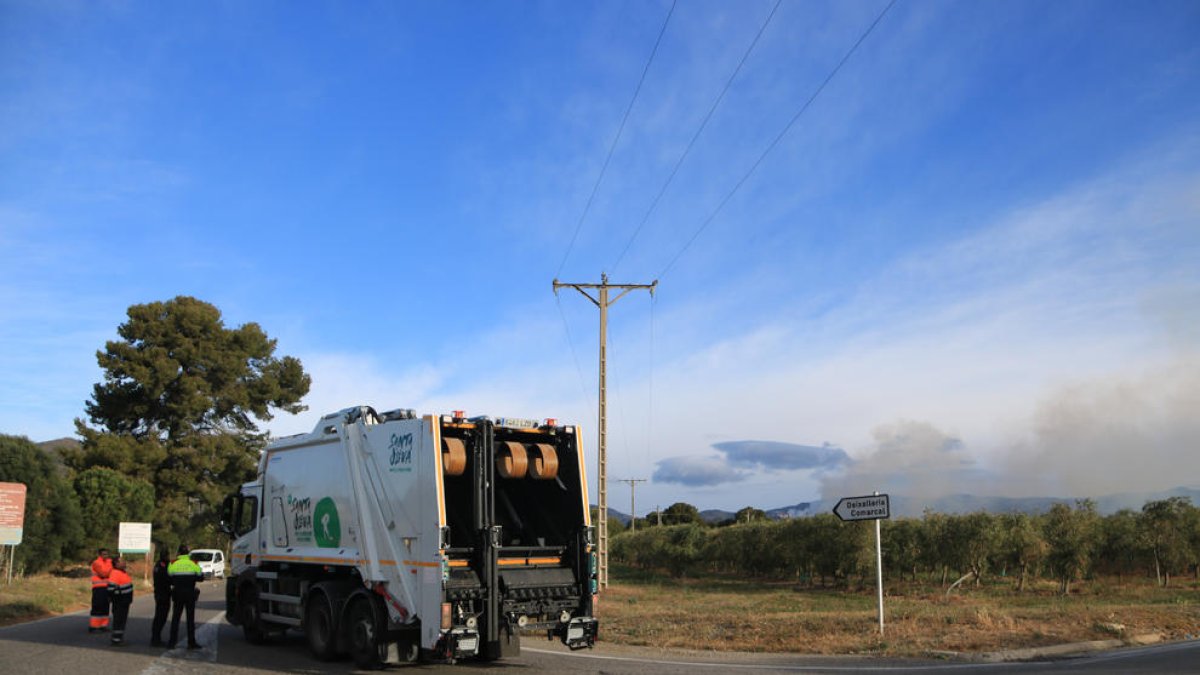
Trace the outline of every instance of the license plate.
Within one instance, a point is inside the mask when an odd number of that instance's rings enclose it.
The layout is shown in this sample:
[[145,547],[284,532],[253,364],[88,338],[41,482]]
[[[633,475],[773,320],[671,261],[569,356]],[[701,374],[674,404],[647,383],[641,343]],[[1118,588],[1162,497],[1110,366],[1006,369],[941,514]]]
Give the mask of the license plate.
[[540,426],[539,420],[507,417],[501,417],[496,420],[496,425],[508,428],[529,429],[536,428]]

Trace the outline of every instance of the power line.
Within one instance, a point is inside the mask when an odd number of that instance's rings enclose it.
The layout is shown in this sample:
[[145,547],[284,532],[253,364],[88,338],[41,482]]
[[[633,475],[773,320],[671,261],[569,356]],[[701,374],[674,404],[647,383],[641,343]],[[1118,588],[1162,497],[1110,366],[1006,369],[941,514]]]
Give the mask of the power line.
[[649,57],[629,103],[625,111],[616,135],[611,144],[599,174],[590,194],[560,265],[555,274],[555,278],[559,277],[571,252],[599,188],[615,150],[622,135],[625,126],[658,50],[678,0],[674,0],[661,28]]
[[582,393],[587,400],[591,402],[593,398],[587,389],[578,357],[577,352],[574,346],[572,334],[569,329],[569,324],[565,312],[562,307],[560,298],[555,294],[557,304],[572,355]]
[[655,320],[657,297],[652,294],[651,299],[650,344],[649,349],[650,353],[649,376],[649,395],[647,421],[647,431],[646,435],[649,461],[653,464],[654,458],[654,421],[655,417],[654,408],[654,383],[655,361]]
[[891,0],[889,2],[853,45],[819,86],[763,151],[749,169],[736,183],[732,189],[721,201],[716,208],[704,221],[658,276],[660,280],[674,265],[700,235],[713,221],[725,206],[757,169],[766,157],[778,144],[796,122],[812,104],[893,6],[897,0]]
[[711,106],[704,118],[675,164],[669,175],[650,205],[611,269],[615,272],[617,268],[649,219],[661,199],[672,182],[695,143],[705,128],[764,33],[783,0],[777,0],[752,41],[742,56],[735,69],[729,77],[720,93]]
[[[620,371],[614,367],[611,379],[615,393],[612,399],[616,414],[611,416],[615,426],[620,429],[622,445],[622,458],[629,464],[630,435],[628,425],[623,422],[629,418],[626,412],[626,401],[622,390],[621,377]],[[618,351],[616,347],[617,339],[610,335],[606,349],[608,360],[613,363],[617,362]]]

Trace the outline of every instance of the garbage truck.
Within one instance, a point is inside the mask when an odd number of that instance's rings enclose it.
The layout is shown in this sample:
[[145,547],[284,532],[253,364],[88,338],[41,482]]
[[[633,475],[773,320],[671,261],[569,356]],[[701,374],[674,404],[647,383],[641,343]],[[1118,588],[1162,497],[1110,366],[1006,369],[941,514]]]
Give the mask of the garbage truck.
[[519,654],[522,634],[557,639],[573,650],[592,647],[599,627],[593,615],[597,570],[580,428],[555,421],[465,416],[464,412],[418,416],[408,408],[379,413],[363,405],[323,416],[311,432],[272,441],[261,455],[256,479],[223,500],[220,526],[232,539],[226,586],[226,618],[256,645],[288,630],[301,630],[314,656],[325,661],[348,655],[363,669],[420,660],[498,659]]

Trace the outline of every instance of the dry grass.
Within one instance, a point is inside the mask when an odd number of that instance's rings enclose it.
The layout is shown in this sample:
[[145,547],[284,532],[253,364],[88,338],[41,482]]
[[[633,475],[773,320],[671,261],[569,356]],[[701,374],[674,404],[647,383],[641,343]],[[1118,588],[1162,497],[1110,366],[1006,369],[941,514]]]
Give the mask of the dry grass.
[[[598,599],[602,641],[665,648],[828,654],[924,655],[936,651],[988,651],[1155,633],[1169,639],[1200,634],[1200,587],[1192,583],[1163,590],[1149,581],[1128,582],[1123,585],[1101,581],[1078,583],[1069,597],[1061,597],[1053,583],[1036,584],[1019,596],[1007,580],[996,580],[979,587],[969,587],[947,598],[936,584],[888,582],[885,591],[885,637],[879,637],[874,587],[851,591],[803,588],[787,583],[714,577],[674,580],[615,567],[611,586]],[[90,582],[85,568],[15,579],[12,585],[0,585],[0,626],[83,609],[90,604]],[[140,566],[131,570],[141,592],[147,592]]]
[[1097,582],[1078,583],[1069,597],[1059,596],[1056,584],[1036,584],[1018,596],[1009,580],[999,580],[946,597],[937,584],[891,582],[886,585],[884,638],[879,635],[874,586],[852,591],[804,588],[785,583],[711,577],[702,579],[676,580],[647,576],[617,567],[610,588],[599,597],[598,610],[603,641],[666,648],[823,654],[923,655],[938,651],[989,651],[1156,633],[1168,639],[1200,633],[1200,590],[1195,584],[1159,590],[1150,582],[1128,582],[1122,586]]
[[[90,573],[86,566],[77,566],[46,574],[41,574],[24,577],[14,577],[11,585],[6,584],[7,578],[0,578],[0,627],[40,618],[72,612],[89,607],[91,600]],[[138,591],[143,593],[146,587],[143,582],[143,567],[140,562],[130,565],[130,573],[134,578]]]
[[51,575],[36,575],[22,578],[14,578],[12,585],[0,585],[0,626],[73,611],[86,607],[90,604],[91,586],[88,578],[73,578]]

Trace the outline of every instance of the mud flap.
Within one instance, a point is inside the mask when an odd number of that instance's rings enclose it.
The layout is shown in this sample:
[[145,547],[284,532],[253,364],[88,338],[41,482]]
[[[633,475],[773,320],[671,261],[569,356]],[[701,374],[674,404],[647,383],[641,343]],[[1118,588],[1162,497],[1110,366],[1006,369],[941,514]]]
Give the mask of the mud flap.
[[510,626],[506,625],[505,629],[501,632],[500,641],[500,657],[504,658],[520,656],[520,634]]
[[225,580],[225,618],[228,623],[237,626],[241,624],[241,619],[237,604],[237,577],[230,577]]

